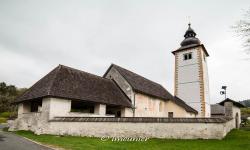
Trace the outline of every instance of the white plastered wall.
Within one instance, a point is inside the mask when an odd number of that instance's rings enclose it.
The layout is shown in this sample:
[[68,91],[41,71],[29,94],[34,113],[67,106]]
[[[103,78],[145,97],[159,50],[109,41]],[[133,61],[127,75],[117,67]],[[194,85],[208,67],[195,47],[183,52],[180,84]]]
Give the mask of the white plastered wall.
[[136,93],[135,98],[136,109],[135,110],[135,117],[168,117],[168,113],[173,111],[174,117],[195,117],[195,114],[187,112],[186,111],[186,110],[173,102],[174,101],[168,100],[169,101],[159,99],[157,98],[150,97],[150,96],[139,93]]
[[[201,116],[202,107],[202,103],[203,99],[201,93],[203,92],[201,86],[203,81],[204,81],[204,88],[205,110],[205,115],[206,117],[210,117],[210,106],[209,87],[208,74],[206,62],[204,58],[205,54],[201,47],[195,47],[197,48],[193,48],[175,53],[175,57],[177,58],[176,65],[177,69],[176,70],[176,77],[175,82],[178,82],[175,84],[176,88],[176,96],[177,96],[183,100],[189,105],[195,109],[199,112],[199,116]],[[183,55],[187,53],[192,53],[192,59],[186,60],[185,61]],[[203,80],[202,79],[201,75],[203,75]],[[198,54],[201,54],[201,58],[199,57],[200,55]]]

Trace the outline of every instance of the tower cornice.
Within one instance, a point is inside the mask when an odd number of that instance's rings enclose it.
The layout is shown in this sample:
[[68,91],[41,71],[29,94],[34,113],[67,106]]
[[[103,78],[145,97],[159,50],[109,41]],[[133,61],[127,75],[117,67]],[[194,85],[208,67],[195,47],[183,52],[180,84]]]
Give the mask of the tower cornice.
[[183,46],[173,51],[172,50],[172,54],[176,55],[175,54],[175,53],[187,50],[191,48],[195,48],[201,46],[207,57],[209,56],[209,55],[204,45],[202,44],[191,44],[193,45]]

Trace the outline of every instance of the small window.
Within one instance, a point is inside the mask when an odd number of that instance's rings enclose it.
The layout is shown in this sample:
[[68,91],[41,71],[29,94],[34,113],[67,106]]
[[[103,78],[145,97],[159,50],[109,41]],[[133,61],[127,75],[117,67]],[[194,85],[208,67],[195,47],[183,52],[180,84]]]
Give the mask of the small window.
[[40,112],[39,107],[41,108],[42,106],[42,101],[40,100],[38,101],[32,101],[30,105],[30,112],[39,112],[39,110]]
[[76,101],[72,100],[71,103],[71,112],[75,112],[88,113],[94,113],[94,107],[95,107],[93,103],[89,103],[80,101]]
[[173,118],[174,115],[173,112],[168,112],[168,116],[169,118]]
[[116,117],[121,117],[121,108],[118,106],[106,106],[106,114],[109,115],[114,115]]
[[192,53],[187,53],[183,55],[183,59],[186,60],[192,59]]

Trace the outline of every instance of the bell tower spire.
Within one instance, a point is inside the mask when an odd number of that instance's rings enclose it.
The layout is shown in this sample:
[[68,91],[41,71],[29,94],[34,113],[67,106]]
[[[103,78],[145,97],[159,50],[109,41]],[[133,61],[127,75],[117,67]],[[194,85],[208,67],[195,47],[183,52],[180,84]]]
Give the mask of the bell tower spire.
[[196,32],[191,28],[190,22],[186,31],[184,35],[184,40],[180,44],[181,47],[176,50],[172,52],[175,56],[175,96],[176,96],[183,100],[189,105],[195,109],[199,112],[198,117],[210,117],[210,104],[209,85],[207,65],[207,61],[206,60],[209,55],[207,51],[204,46],[196,36]]

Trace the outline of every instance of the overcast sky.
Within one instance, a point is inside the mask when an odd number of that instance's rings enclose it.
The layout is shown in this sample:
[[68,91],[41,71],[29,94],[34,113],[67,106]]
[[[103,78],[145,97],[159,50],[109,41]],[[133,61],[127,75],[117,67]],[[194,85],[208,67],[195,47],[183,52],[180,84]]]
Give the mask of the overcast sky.
[[54,68],[59,64],[61,64],[83,70],[98,75],[102,76],[110,64],[114,63],[133,71],[149,79],[157,82],[163,85],[169,91],[173,94],[174,72],[174,57],[171,52],[179,47],[188,25],[188,16],[190,16],[192,27],[196,32],[198,37],[207,49],[210,55],[208,62],[210,85],[211,102],[216,103],[224,98],[219,93],[221,85],[228,85],[228,96],[233,99],[237,100],[250,99],[250,56],[245,53],[242,44],[242,40],[234,34],[231,28],[242,16],[250,6],[249,0],[239,0],[235,1],[221,0],[210,0],[204,1],[198,0],[180,1],[154,0],[149,1],[135,0],[80,0],[65,1],[61,0],[38,1],[36,0],[0,0],[0,80],[21,87],[29,87]]

